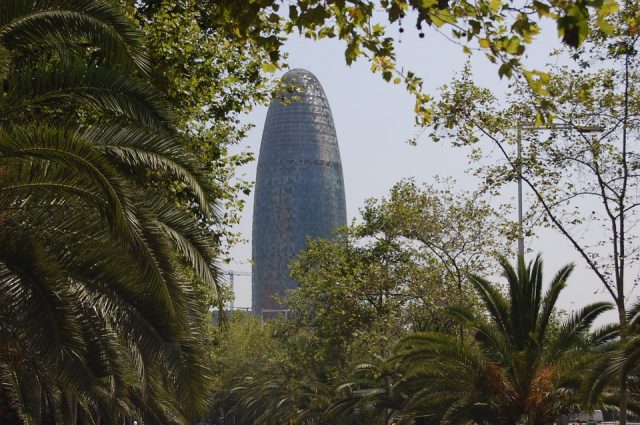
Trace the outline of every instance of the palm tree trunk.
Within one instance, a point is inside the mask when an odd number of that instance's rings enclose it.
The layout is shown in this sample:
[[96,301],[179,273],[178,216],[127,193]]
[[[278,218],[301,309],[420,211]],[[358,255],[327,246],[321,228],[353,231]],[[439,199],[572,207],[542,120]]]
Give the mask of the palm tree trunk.
[[0,387],[0,423],[7,425],[22,425],[23,422],[18,415],[15,409],[11,404],[7,389],[1,386]]

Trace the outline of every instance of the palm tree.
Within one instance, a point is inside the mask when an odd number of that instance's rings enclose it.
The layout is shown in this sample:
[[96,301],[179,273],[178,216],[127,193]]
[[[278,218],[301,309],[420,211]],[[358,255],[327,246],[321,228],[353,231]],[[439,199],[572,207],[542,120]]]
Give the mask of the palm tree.
[[627,336],[623,341],[619,336],[619,327],[615,325],[610,325],[608,338],[603,339],[603,343],[598,346],[598,353],[594,357],[587,377],[584,382],[582,396],[589,408],[601,408],[614,411],[618,409],[620,398],[619,390],[621,376],[626,380],[627,410],[636,416],[640,416],[640,301],[637,301],[626,310]]
[[405,373],[404,378],[397,384],[396,391],[406,393],[409,398],[401,413],[403,417],[423,424],[446,422],[452,424],[476,423],[541,425],[552,423],[557,416],[567,410],[574,398],[582,352],[588,348],[587,340],[592,322],[603,312],[611,308],[610,303],[600,302],[588,305],[557,324],[553,315],[556,302],[572,270],[572,265],[563,267],[555,276],[543,295],[542,262],[539,256],[527,266],[521,258],[516,269],[503,259],[501,264],[506,282],[506,296],[500,290],[500,286],[473,274],[470,279],[480,298],[483,315],[478,315],[465,308],[451,308],[450,313],[474,338],[461,341],[455,336],[436,333],[423,333],[406,336],[399,345],[397,355],[392,359]]
[[331,419],[331,423],[338,424],[386,425],[394,422],[406,401],[406,394],[396,391],[396,384],[399,379],[399,374],[393,365],[381,358],[373,358],[369,362],[359,364],[352,370],[352,379],[338,386],[335,390],[330,404],[323,414]]
[[320,382],[312,373],[303,373],[309,371],[297,371],[282,363],[276,363],[253,374],[238,377],[235,385],[219,398],[216,408],[224,413],[225,423],[231,423],[237,425],[270,425],[289,424],[312,425],[325,425],[333,422],[325,420],[324,414],[332,395],[332,388],[328,384]]
[[[0,77],[3,83],[0,101],[0,400],[11,409],[0,413],[3,417],[29,424],[45,422],[75,423],[75,415],[83,415],[85,422],[114,422],[125,415],[142,418],[145,423],[186,423],[207,409],[208,376],[200,327],[199,304],[189,283],[192,276],[216,288],[215,247],[196,217],[215,215],[215,194],[196,159],[186,151],[180,136],[172,125],[172,113],[162,94],[145,82],[149,67],[139,35],[132,29],[116,4],[105,0],[0,0]],[[190,196],[181,204],[171,195],[174,184]]]

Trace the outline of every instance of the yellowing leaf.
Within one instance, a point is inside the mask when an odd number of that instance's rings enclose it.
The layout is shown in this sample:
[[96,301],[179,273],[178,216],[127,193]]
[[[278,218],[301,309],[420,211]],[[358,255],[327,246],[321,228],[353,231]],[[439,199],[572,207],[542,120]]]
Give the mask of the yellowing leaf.
[[272,63],[268,62],[265,62],[261,64],[261,67],[264,72],[270,73],[274,73],[277,69],[276,65]]
[[606,19],[602,18],[598,18],[597,21],[598,28],[605,34],[609,35],[613,35],[614,29],[613,25],[610,24]]
[[437,4],[437,0],[421,0],[421,6],[424,8],[429,8]]
[[606,0],[600,8],[598,8],[598,12],[597,12],[599,17],[605,17],[610,15],[619,10],[619,5],[617,1],[613,0]]
[[482,38],[478,40],[478,43],[481,48],[490,48],[491,44],[490,40],[486,38]]
[[503,4],[501,0],[490,0],[489,5],[491,11],[495,13],[500,11],[502,7]]

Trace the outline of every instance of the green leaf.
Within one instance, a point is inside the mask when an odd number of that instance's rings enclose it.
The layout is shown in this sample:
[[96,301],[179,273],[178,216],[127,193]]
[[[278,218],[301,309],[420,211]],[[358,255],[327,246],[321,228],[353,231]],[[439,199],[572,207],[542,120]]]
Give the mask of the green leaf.
[[539,17],[550,17],[554,15],[551,12],[550,6],[547,4],[537,0],[534,0],[533,5],[533,9],[538,13]]

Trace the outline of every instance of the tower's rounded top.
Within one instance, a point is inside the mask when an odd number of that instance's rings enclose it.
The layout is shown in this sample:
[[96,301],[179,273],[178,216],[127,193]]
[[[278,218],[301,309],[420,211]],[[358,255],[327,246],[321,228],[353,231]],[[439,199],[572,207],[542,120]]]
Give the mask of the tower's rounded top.
[[329,104],[321,84],[316,76],[311,72],[305,69],[299,68],[294,68],[285,73],[282,77],[282,81],[283,85],[282,89],[269,109],[282,107],[294,103],[310,107],[313,105],[326,109],[326,113],[330,114]]
[[305,69],[299,68],[294,68],[285,73],[282,77],[282,81],[287,85],[290,86],[306,87],[315,86],[321,87],[320,83],[317,77],[311,72]]
[[298,76],[308,76],[312,77],[317,80],[317,78],[313,73],[308,70],[301,68],[295,68],[290,70],[284,74],[283,79]]

